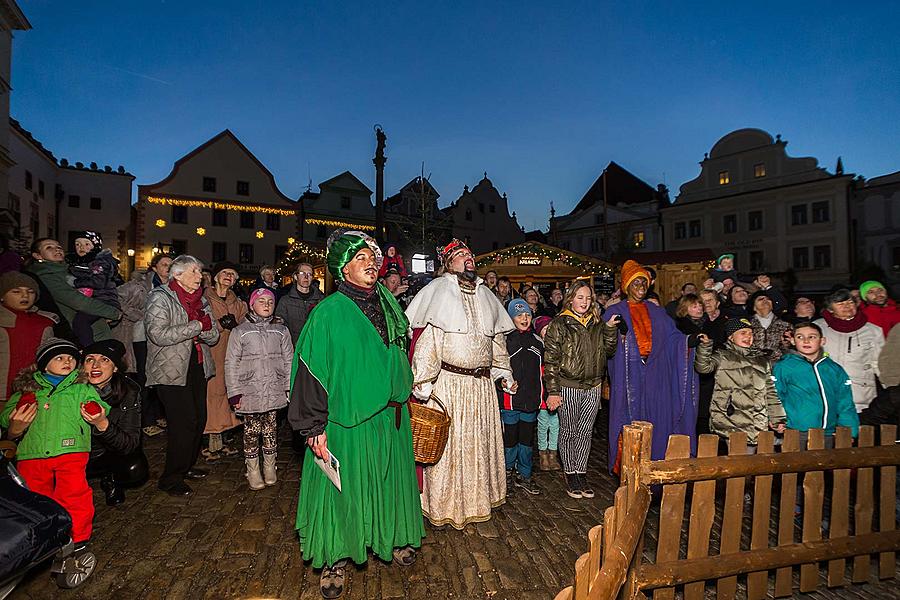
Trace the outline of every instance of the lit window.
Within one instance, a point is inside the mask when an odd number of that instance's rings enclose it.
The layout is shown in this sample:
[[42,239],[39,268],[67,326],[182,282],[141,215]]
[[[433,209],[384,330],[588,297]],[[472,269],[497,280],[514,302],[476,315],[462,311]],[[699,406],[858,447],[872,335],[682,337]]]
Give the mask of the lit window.
[[645,248],[645,233],[641,231],[642,232],[634,232],[632,236],[633,246],[636,248]]
[[729,173],[726,169],[725,171],[720,171],[719,174],[719,185],[726,185],[730,183],[730,178]]
[[757,178],[766,177],[766,168],[764,163],[759,163],[754,165],[754,177]]

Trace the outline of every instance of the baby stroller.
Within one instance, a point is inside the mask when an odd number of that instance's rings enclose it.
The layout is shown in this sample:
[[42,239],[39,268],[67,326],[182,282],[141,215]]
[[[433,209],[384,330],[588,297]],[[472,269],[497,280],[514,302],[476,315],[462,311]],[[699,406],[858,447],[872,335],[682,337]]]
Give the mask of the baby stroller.
[[15,447],[6,446],[0,449],[0,600],[6,598],[31,568],[55,556],[51,570],[59,588],[69,589],[77,587],[90,577],[96,565],[96,558],[89,550],[78,551],[70,537],[72,522],[68,512],[50,498],[30,491],[11,461]]

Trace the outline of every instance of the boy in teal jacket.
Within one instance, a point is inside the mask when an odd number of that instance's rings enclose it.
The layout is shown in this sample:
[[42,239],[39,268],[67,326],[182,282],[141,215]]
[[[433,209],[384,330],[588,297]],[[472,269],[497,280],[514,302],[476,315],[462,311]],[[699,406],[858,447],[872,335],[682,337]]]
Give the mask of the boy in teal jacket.
[[87,384],[77,368],[80,354],[78,348],[66,340],[51,338],[38,347],[34,365],[21,371],[14,383],[14,393],[0,415],[0,426],[6,433],[6,437],[18,442],[18,469],[31,490],[51,498],[65,508],[72,518],[72,539],[76,546],[76,552],[83,552],[91,535],[94,510],[92,491],[86,480],[86,469],[91,447],[91,426],[101,421],[110,409],[91,385]]
[[808,429],[824,428],[826,437],[826,447],[832,446],[836,426],[851,427],[853,438],[858,435],[859,420],[853,403],[850,379],[844,369],[829,357],[823,350],[826,341],[819,326],[809,321],[795,325],[792,341],[794,349],[786,353],[774,366],[775,388],[787,414],[787,428],[801,431],[801,447],[805,449]]

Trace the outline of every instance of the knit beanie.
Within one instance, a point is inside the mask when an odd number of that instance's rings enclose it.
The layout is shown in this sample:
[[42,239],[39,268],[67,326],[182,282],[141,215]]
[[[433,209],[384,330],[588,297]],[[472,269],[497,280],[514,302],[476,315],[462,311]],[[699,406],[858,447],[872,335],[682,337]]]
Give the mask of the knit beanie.
[[727,253],[720,255],[716,260],[716,268],[720,268],[722,260],[727,259],[731,259],[733,262],[734,258],[734,254],[728,253]]
[[256,300],[262,297],[268,296],[275,302],[275,296],[273,292],[267,288],[262,287],[255,289],[251,292],[248,305],[252,307]]
[[548,316],[538,316],[534,321],[534,329],[539,335],[543,328],[549,324],[552,320],[552,318]]
[[23,287],[28,288],[34,291],[36,295],[36,300],[39,296],[39,287],[36,281],[31,277],[19,271],[10,271],[0,275],[0,297],[4,296],[6,293],[15,288]]
[[865,301],[868,293],[871,289],[875,288],[879,288],[886,289],[883,284],[875,280],[868,280],[861,284],[859,288],[860,293],[860,297]]
[[51,359],[57,356],[66,354],[72,356],[76,362],[79,362],[81,354],[76,345],[70,341],[59,338],[50,338],[38,346],[36,353],[35,360],[39,371],[44,372]]
[[621,287],[624,291],[633,280],[639,277],[644,277],[647,281],[647,285],[649,286],[651,278],[650,274],[645,267],[633,260],[626,260],[621,269]]
[[514,318],[522,314],[533,315],[531,308],[524,299],[518,298],[511,301],[508,305],[507,310],[510,317]]
[[82,351],[81,356],[86,357],[91,354],[98,354],[106,357],[113,361],[119,372],[125,373],[126,369],[125,358],[126,348],[120,340],[108,339],[95,342],[85,347]]
[[742,329],[752,329],[752,325],[750,321],[744,318],[733,318],[726,321],[725,328],[726,337],[730,338],[733,334]]
[[102,248],[102,238],[99,233],[92,231],[81,231],[75,233],[75,239],[81,238],[89,240],[94,246],[94,248],[98,250]]

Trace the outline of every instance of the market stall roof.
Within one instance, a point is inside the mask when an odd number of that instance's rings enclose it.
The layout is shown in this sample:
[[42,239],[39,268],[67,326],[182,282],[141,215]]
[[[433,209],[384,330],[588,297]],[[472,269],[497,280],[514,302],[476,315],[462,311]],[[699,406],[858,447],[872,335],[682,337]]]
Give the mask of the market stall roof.
[[596,258],[576,253],[536,241],[529,241],[476,256],[476,263],[481,273],[492,270],[515,281],[525,280],[544,281],[571,280],[581,277],[599,276],[608,277],[616,270],[613,264]]

